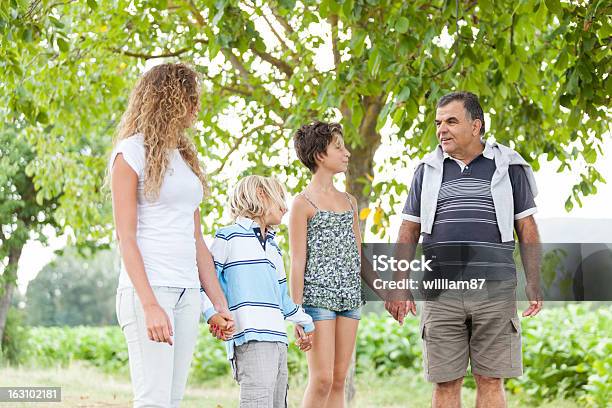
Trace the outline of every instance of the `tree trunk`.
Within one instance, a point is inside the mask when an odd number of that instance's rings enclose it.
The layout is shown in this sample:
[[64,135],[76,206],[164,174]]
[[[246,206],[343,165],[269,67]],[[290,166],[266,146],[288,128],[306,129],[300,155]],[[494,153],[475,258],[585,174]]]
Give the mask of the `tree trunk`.
[[[365,114],[360,126],[360,134],[364,142],[362,146],[351,150],[351,156],[349,164],[349,170],[346,179],[346,188],[356,199],[358,207],[358,211],[369,206],[370,201],[369,198],[370,194],[363,194],[364,184],[356,179],[360,177],[374,176],[374,168],[373,157],[381,142],[381,136],[376,130],[376,124],[381,110],[383,106],[384,95],[377,97],[365,97],[363,102]],[[356,394],[355,380],[356,360],[356,348],[353,352],[352,359],[345,385],[345,398],[349,406],[353,406],[353,401]],[[365,220],[360,220],[360,231],[363,240],[365,233]]]
[[[374,155],[381,143],[381,136],[376,130],[376,124],[383,105],[384,96],[378,97],[365,97],[363,107],[365,112],[359,130],[363,143],[360,147],[351,150],[351,155],[348,172],[346,180],[347,191],[356,198],[359,210],[369,207],[369,198],[370,194],[363,194],[364,183],[357,180],[359,177],[374,176],[374,166],[373,159]],[[363,237],[365,229],[365,222],[360,221],[361,232]]]
[[6,324],[6,322],[14,291],[16,287],[18,264],[24,244],[20,244],[20,246],[9,249],[9,262],[2,275],[3,287],[2,295],[0,299],[0,345],[4,335],[4,331]]

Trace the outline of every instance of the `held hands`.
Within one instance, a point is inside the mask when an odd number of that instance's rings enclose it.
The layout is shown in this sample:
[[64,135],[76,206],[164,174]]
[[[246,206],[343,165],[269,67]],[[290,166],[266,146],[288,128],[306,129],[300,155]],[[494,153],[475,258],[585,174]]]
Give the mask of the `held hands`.
[[385,301],[385,308],[397,322],[401,325],[403,325],[404,319],[409,312],[416,316],[416,304],[414,300],[397,300],[395,301]]
[[173,345],[173,339],[172,341],[173,331],[171,321],[166,313],[160,305],[156,303],[157,304],[147,305],[143,307],[148,338],[153,341],[158,342],[164,342]]
[[530,285],[528,284],[525,289],[526,295],[530,305],[522,314],[523,317],[532,317],[537,315],[541,310],[543,306],[542,295],[539,285]]
[[314,335],[314,331],[306,334],[302,326],[296,324],[294,329],[294,333],[296,340],[295,344],[299,347],[301,351],[305,352],[309,351],[312,347],[312,343]]
[[223,310],[215,314],[208,320],[209,330],[212,335],[218,339],[223,340],[227,340],[232,337],[235,331],[234,321],[229,311]]

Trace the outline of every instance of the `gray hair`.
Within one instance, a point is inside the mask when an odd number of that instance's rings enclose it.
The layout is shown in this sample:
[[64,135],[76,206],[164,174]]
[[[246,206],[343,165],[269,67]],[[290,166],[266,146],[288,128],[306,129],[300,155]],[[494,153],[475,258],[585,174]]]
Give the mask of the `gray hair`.
[[472,120],[479,119],[482,124],[480,130],[481,138],[485,131],[485,125],[484,114],[478,98],[475,94],[465,91],[459,91],[446,94],[439,99],[437,106],[437,108],[445,106],[454,101],[462,101],[464,108],[468,114],[471,121]]

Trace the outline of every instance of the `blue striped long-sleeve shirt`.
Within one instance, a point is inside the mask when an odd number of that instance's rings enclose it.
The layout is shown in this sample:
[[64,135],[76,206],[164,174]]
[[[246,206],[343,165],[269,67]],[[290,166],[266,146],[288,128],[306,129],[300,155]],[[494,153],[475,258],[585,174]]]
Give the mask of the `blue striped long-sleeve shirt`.
[[[252,341],[288,342],[284,320],[286,319],[302,326],[307,333],[314,330],[313,319],[291,300],[288,293],[286,276],[281,251],[274,239],[275,233],[268,230],[264,243],[257,236],[260,232],[259,227],[255,221],[240,216],[233,225],[219,229],[210,248],[214,261],[219,281],[229,304],[229,308],[235,320],[235,335],[226,344],[228,358],[233,359],[233,347]],[[206,294],[202,291],[202,310],[207,321],[216,312]]]

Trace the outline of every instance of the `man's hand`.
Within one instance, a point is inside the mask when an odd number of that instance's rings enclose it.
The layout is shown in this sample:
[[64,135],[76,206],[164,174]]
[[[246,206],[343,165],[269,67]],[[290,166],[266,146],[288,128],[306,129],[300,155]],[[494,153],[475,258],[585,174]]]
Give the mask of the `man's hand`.
[[413,300],[406,301],[385,301],[385,308],[391,315],[400,325],[403,325],[404,319],[409,312],[416,316],[416,304]]
[[530,306],[523,312],[522,316],[524,317],[537,315],[542,308],[542,295],[540,290],[541,246],[537,226],[533,216],[529,216],[515,221],[515,227],[519,241],[521,258],[523,263],[527,283],[526,288],[526,293]]
[[540,290],[539,285],[527,285],[525,291],[530,304],[529,306],[522,314],[523,317],[532,317],[538,314],[541,310],[543,306],[542,296]]
[[296,340],[296,344],[300,349],[301,351],[305,352],[309,351],[312,347],[312,343],[314,335],[314,331],[309,333],[305,333],[302,326],[296,324],[294,330]]

